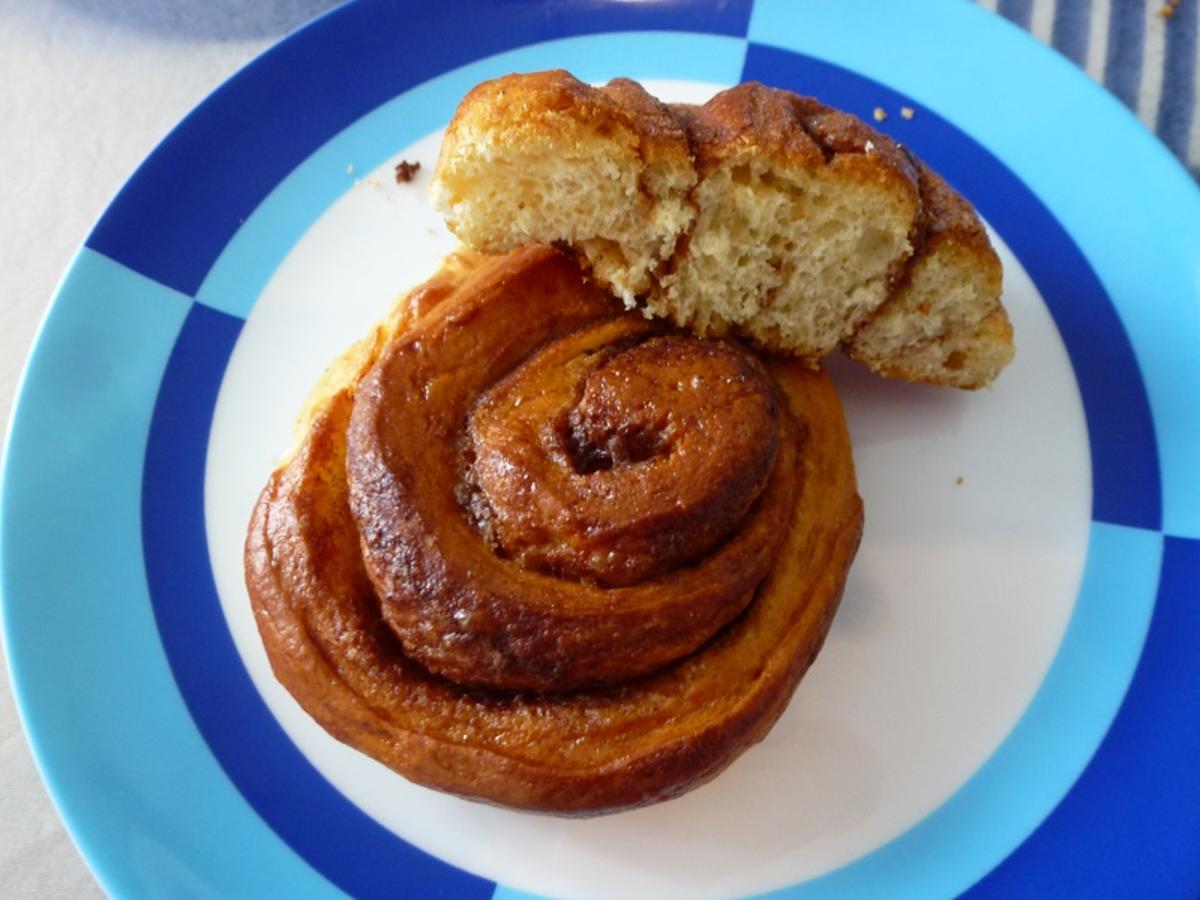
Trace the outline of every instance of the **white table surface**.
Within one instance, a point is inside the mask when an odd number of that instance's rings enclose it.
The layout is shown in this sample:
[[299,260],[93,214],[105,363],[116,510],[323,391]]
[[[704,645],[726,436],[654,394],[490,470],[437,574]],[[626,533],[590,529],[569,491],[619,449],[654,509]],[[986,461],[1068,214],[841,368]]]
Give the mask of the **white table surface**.
[[[0,0],[0,249],[0,421],[6,422],[26,353],[60,276],[100,212],[147,152],[190,109],[235,70],[281,36],[334,3],[329,0]],[[0,670],[0,896],[9,900],[104,897],[59,820],[36,771],[16,713],[5,669]]]

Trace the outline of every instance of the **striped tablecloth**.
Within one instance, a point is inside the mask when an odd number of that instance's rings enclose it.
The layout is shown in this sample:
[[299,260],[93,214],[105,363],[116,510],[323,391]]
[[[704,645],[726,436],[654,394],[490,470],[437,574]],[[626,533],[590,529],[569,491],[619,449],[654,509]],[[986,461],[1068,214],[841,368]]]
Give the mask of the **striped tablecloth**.
[[998,13],[1073,60],[1118,97],[1150,128],[1200,181],[1200,65],[1197,60],[1197,48],[1200,43],[1200,0],[978,0],[979,4]]

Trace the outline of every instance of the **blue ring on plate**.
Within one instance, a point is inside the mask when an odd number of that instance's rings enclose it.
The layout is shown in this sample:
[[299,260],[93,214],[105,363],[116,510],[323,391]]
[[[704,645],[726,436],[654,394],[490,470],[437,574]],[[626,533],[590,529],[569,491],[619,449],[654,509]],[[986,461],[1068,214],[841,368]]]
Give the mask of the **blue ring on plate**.
[[[226,628],[209,565],[203,522],[203,479],[208,429],[224,369],[240,329],[240,320],[197,303],[185,322],[163,380],[148,446],[143,491],[144,546],[151,593],[166,652],[188,707],[217,758],[250,803],[281,837],[328,879],[358,897],[385,891],[401,877],[461,894],[489,893],[493,886],[437,860],[392,835],[343,798],[294,747],[263,704],[245,672]],[[1095,518],[1128,527],[1158,529],[1161,517],[1157,454],[1145,392],[1130,343],[1100,282],[1072,240],[1034,194],[987,150],[930,110],[922,110],[921,128],[911,131],[910,142],[978,204],[1027,267],[1058,324],[1077,374],[1092,444]],[[878,83],[810,57],[750,43],[742,76],[822,96],[835,105],[860,109],[866,100],[898,107],[905,98]],[[330,834],[340,837],[337,847],[329,845]]]
[[1115,719],[1085,771],[1053,811],[1022,844],[964,895],[974,899],[1024,897],[1153,897],[1194,896],[1200,884],[1200,781],[1193,775],[1200,754],[1200,653],[1196,653],[1196,635],[1200,634],[1200,605],[1196,601],[1196,585],[1200,583],[1200,540],[1167,536],[1164,541],[1160,582],[1150,627],[1133,679]]
[[[755,4],[756,32],[747,1],[725,4],[714,12],[701,2],[599,7],[589,2],[562,4],[551,17],[534,5],[473,3],[464,11],[477,25],[466,38],[426,5],[402,9],[365,2],[342,9],[280,44],[212,95],[156,150],[117,198],[88,240],[88,247],[129,267],[115,266],[99,255],[81,256],[71,279],[101,274],[124,287],[140,273],[156,280],[134,288],[171,295],[160,332],[170,330],[179,304],[196,295],[230,238],[276,185],[325,141],[375,106],[446,69],[513,46],[578,34],[629,29],[685,29],[738,38],[789,40],[785,28],[772,32],[763,12],[785,8],[765,1]],[[354,895],[390,894],[401,884],[418,893],[487,894],[493,885],[425,855],[383,829],[346,801],[296,752],[253,689],[225,627],[208,562],[202,492],[208,429],[222,376],[241,320],[193,302],[185,314],[155,404],[142,479],[142,540],[155,618],[177,683],[204,739],[248,803],[317,870]],[[1118,716],[1082,777],[1043,824],[975,889],[998,894],[1071,885],[1144,886],[1148,870],[1163,888],[1200,884],[1196,860],[1187,858],[1188,841],[1200,835],[1200,786],[1176,781],[1200,748],[1196,658],[1186,640],[1198,624],[1189,591],[1200,571],[1200,542],[1167,537],[1159,593],[1143,655]],[[1105,522],[1157,530],[1163,517],[1158,453],[1142,380],[1126,333],[1091,268],[1033,193],[974,141],[922,108],[917,121],[930,133],[904,137],[980,205],[1029,268],[1068,344],[1084,401],[1093,448],[1111,443],[1102,462],[1095,460],[1094,513]],[[746,72],[786,86],[801,86],[859,114],[902,96],[869,79],[797,54],[752,43],[746,53]],[[1020,250],[1031,215],[1046,241],[1066,240],[1067,269],[1081,282],[1066,280],[1059,265],[1038,267]],[[22,504],[27,498],[5,479],[6,551]],[[992,166],[1013,192],[994,191],[971,182],[975,165]],[[8,459],[25,452],[26,399],[38,384],[24,390]],[[401,59],[391,38],[398,29],[414,29],[426,38]],[[296,786],[280,773],[309,781],[317,792],[298,804],[284,796]],[[1080,865],[1063,876],[1064,847]],[[821,12],[809,10],[806,28],[823,27]],[[18,567],[6,554],[5,592]],[[871,10],[875,16],[902,15],[898,5]],[[63,293],[78,301],[80,286],[69,279]],[[45,337],[64,337],[52,314]],[[346,74],[336,60],[354,58],[356,70]],[[1167,712],[1162,704],[1173,693],[1184,701]],[[1145,758],[1162,768],[1130,767]],[[1162,804],[1151,811],[1143,796],[1153,796]],[[295,107],[281,100],[301,96]]]

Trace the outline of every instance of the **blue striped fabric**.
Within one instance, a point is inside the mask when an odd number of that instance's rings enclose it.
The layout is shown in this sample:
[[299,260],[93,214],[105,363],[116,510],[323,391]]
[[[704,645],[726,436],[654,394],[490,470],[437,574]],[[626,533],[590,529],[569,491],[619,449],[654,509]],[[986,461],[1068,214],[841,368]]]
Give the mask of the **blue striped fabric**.
[[977,0],[981,6],[991,9],[1060,51],[1108,88],[1152,130],[1196,178],[1200,180],[1200,71],[1196,52],[1200,43],[1200,0]]
[[1052,43],[1057,49],[1078,65],[1086,67],[1088,43],[1090,3],[1086,2],[1064,2],[1055,4],[1052,37]]
[[[1196,110],[1197,50],[1197,33],[1200,28],[1200,16],[1197,12],[1198,0],[1190,0],[1177,7],[1167,32],[1163,82],[1164,86],[1164,101],[1160,106],[1155,127],[1159,135],[1176,156],[1187,157],[1190,132],[1195,129],[1198,114]],[[1200,152],[1200,148],[1192,146],[1192,153]]]
[[1108,36],[1108,51],[1104,69],[1104,83],[1127,106],[1140,114],[1138,108],[1139,90],[1142,78],[1143,44],[1146,38],[1144,26],[1146,0],[1118,0],[1110,5]]
[[1033,0],[1000,0],[997,8],[1000,13],[1021,27],[1026,29],[1030,28],[1033,5]]

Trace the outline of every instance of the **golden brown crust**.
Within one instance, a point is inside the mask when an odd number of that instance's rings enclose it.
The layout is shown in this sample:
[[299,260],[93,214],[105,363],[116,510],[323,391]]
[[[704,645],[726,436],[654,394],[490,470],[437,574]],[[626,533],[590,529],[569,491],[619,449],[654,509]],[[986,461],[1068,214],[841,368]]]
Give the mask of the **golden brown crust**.
[[[512,249],[524,235],[565,244],[628,304],[638,297],[648,311],[708,336],[737,334],[770,351],[797,355],[814,365],[841,342],[857,360],[892,376],[972,388],[991,382],[1013,354],[1002,329],[979,329],[999,308],[1000,264],[976,215],[968,203],[906,149],[857,118],[790,92],[750,82],[719,93],[703,106],[664,106],[635,84],[623,79],[592,89],[563,71],[505,76],[474,89],[461,104],[447,134],[433,188],[435,200],[460,238],[486,249]],[[867,253],[849,252],[844,270],[882,253],[887,264],[866,266],[861,277],[822,294],[819,287],[830,271],[812,277],[809,261],[822,256],[797,257],[795,233],[781,229],[767,261],[755,258],[732,293],[707,288],[721,276],[712,271],[715,259],[724,273],[744,264],[736,247],[765,242],[763,234],[729,226],[727,235],[701,231],[730,217],[705,217],[724,187],[705,193],[711,179],[744,177],[747,165],[752,188],[774,204],[775,190],[795,196],[793,217],[807,216],[812,185],[842,186],[884,242],[863,239]],[[638,167],[641,196],[635,201],[596,194],[595,205],[572,217],[560,211],[570,204],[556,197],[552,215],[523,206],[520,225],[494,246],[503,217],[457,207],[454,194],[508,170],[490,167],[489,147],[542,147],[548,158],[579,162],[579,170]],[[982,285],[965,309],[929,324],[895,300],[913,280],[913,273],[933,256]],[[856,335],[888,309],[894,318],[884,331],[911,325],[907,340],[859,341]],[[672,190],[658,194],[648,187],[650,158],[663,184],[670,172]],[[623,158],[604,149],[614,133],[637,152]],[[621,219],[613,203],[632,203],[637,212]],[[937,340],[950,349],[939,355],[929,328],[942,327]],[[695,264],[696,248],[703,243],[707,259]],[[951,356],[964,361],[956,369],[944,365]],[[693,185],[681,201],[680,184]]]
[[[350,429],[348,459],[352,503],[369,575],[383,604],[384,616],[411,657],[453,681],[511,689],[558,691],[622,680],[653,670],[693,650],[745,606],[773,556],[793,491],[785,462],[795,450],[785,446],[765,499],[744,516],[754,492],[734,506],[741,527],[718,534],[726,543],[693,564],[651,572],[636,583],[606,588],[592,582],[609,580],[593,570],[582,583],[525,567],[488,546],[462,513],[464,484],[457,445],[485,386],[492,385],[547,342],[577,354],[551,369],[564,380],[569,402],[581,407],[572,365],[623,341],[653,334],[652,326],[594,287],[586,286],[574,261],[547,247],[528,247],[479,268],[432,314],[391,343],[358,386]],[[601,541],[614,516],[626,517],[636,534],[659,533],[685,544],[674,528],[685,520],[672,509],[689,496],[706,517],[721,520],[721,512],[685,486],[691,476],[718,483],[710,464],[738,465],[726,452],[710,446],[708,466],[682,453],[589,475],[576,474],[570,460],[521,466],[513,479],[525,495],[516,501],[535,508],[540,529],[551,532],[559,509],[566,517],[566,536],[577,548],[618,555],[625,545]],[[551,453],[558,451],[557,412],[544,410],[545,388],[529,398],[545,416],[531,423],[535,447],[549,440]],[[642,475],[654,474],[648,493],[638,485]],[[734,414],[725,433],[748,423]],[[644,410],[655,398],[645,395],[632,398]],[[661,493],[670,519],[653,503]],[[711,524],[692,519],[693,531]],[[488,447],[474,448],[479,463]]]
[[569,815],[585,815],[640,805],[675,796],[713,777],[772,726],[825,639],[861,530],[862,517],[847,434],[838,399],[828,378],[793,361],[771,360],[766,364],[785,404],[785,427],[794,433],[799,491],[776,559],[749,609],[698,651],[656,673],[610,688],[543,696],[465,689],[428,673],[407,658],[385,622],[363,565],[347,485],[345,437],[355,402],[353,382],[328,393],[294,459],[272,476],[256,507],[246,543],[246,574],[260,632],[276,676],[325,729],[421,784],[503,805]]
[[[556,143],[587,142],[600,138],[613,141],[634,152],[648,165],[687,164],[689,155],[686,135],[666,106],[631,79],[615,79],[603,88],[593,88],[563,70],[549,70],[526,74],[513,74],[478,84],[463,98],[444,138],[437,169],[445,171],[459,140],[471,140],[473,135],[484,132],[501,134],[501,144],[522,144],[550,139]],[[494,131],[497,121],[505,124],[498,132]]]
[[919,182],[924,212],[924,225],[927,245],[935,245],[938,241],[953,238],[959,245],[973,248],[979,256],[979,265],[994,271],[995,277],[999,278],[1001,267],[976,210],[942,178],[925,163],[918,161]]
[[[780,441],[777,394],[760,363],[745,348],[726,342],[703,342],[661,330],[639,317],[626,316],[581,330],[535,352],[506,377],[479,395],[469,415],[469,464],[466,480],[475,517],[495,549],[521,567],[610,588],[632,586],[694,563],[728,541],[770,483],[777,494],[782,486],[774,476]],[[603,594],[609,610],[620,591]],[[696,602],[688,601],[688,618],[698,613]],[[782,527],[786,505],[776,512]]]
[[812,170],[828,166],[844,168],[855,177],[885,182],[910,196],[914,209],[919,205],[917,172],[908,156],[893,139],[872,129],[857,118],[827,106],[814,99],[752,81],[721,92],[700,107],[678,104],[669,107],[686,129],[691,150],[701,177],[716,164],[734,158],[768,155],[797,168]]

